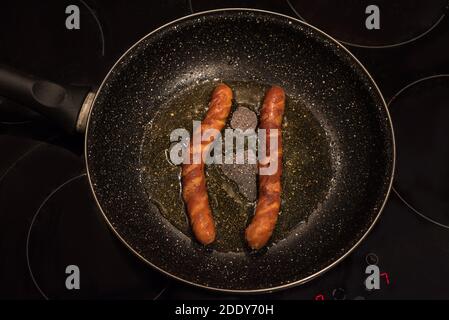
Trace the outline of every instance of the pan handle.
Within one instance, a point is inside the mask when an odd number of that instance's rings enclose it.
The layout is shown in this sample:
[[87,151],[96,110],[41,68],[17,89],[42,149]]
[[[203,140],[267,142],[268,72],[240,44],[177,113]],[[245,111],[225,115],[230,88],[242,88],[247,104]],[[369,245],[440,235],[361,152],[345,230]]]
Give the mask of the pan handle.
[[19,72],[6,66],[0,65],[0,95],[6,98],[29,107],[45,116],[57,124],[68,133],[72,133],[84,131],[88,112],[92,103],[94,94],[90,92],[90,88],[70,85],[62,85]]

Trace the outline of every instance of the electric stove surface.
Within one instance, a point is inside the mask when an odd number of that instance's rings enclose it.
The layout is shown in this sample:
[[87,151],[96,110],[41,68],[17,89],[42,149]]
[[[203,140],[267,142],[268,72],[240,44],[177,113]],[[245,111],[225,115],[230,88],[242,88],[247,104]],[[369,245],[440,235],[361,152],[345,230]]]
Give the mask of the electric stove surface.
[[[97,87],[114,63],[129,46],[154,29],[172,20],[195,12],[226,7],[248,7],[274,11],[307,21],[339,40],[364,64],[379,86],[389,107],[395,130],[397,150],[397,166],[394,187],[379,221],[359,247],[338,265],[319,277],[303,285],[269,294],[245,296],[250,299],[402,299],[410,298],[449,299],[449,106],[449,22],[447,0],[429,2],[415,1],[377,1],[381,14],[380,30],[367,30],[364,23],[366,17],[365,8],[374,1],[351,0],[344,6],[337,6],[335,1],[276,0],[248,1],[215,1],[197,0],[143,1],[55,0],[51,1],[3,1],[0,5],[0,63],[59,82],[86,85]],[[0,297],[21,299],[133,298],[146,299],[236,299],[242,296],[204,290],[173,280],[151,268],[136,257],[112,234],[96,206],[90,190],[83,159],[83,140],[81,136],[67,136],[39,115],[0,96]],[[67,277],[66,268],[71,265],[79,266],[81,282],[80,290],[67,290],[65,283]],[[380,289],[367,290],[365,284],[367,265],[378,265],[380,272]],[[80,10],[80,30],[68,30],[65,25],[68,5],[77,5]]]

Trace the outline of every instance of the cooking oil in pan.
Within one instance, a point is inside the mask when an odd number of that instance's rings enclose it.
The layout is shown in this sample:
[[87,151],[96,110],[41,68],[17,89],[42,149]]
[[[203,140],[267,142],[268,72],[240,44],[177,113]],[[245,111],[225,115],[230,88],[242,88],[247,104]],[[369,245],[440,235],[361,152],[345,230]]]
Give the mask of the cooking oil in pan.
[[[324,129],[302,101],[293,97],[287,96],[282,130],[283,148],[282,202],[280,215],[271,242],[278,242],[287,236],[301,223],[306,222],[308,217],[325,198],[333,175],[330,145]],[[216,82],[205,82],[181,92],[168,101],[156,114],[146,128],[141,153],[142,179],[149,199],[158,207],[160,212],[168,221],[185,234],[193,238],[181,194],[180,172],[182,167],[172,164],[167,156],[170,148],[170,133],[176,128],[184,128],[191,132],[193,120],[201,121],[205,115],[210,97]],[[251,219],[257,202],[249,200],[240,192],[237,184],[226,176],[217,164],[206,165],[206,176],[209,201],[217,228],[217,239],[211,246],[215,250],[227,252],[236,252],[247,250],[243,232]],[[230,127],[229,123],[236,106],[245,106],[258,114],[268,85],[250,82],[225,82],[233,89],[234,95],[233,107],[226,126]]]

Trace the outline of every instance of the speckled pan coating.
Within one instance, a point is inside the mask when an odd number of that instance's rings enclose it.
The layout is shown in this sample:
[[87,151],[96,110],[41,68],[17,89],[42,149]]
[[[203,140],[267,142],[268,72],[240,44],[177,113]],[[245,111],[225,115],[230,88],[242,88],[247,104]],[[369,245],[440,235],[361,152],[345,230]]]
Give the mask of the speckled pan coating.
[[[355,247],[370,229],[379,215],[390,189],[394,162],[394,141],[391,122],[382,97],[374,83],[364,69],[345,49],[321,32],[292,18],[263,11],[235,10],[218,10],[189,16],[161,28],[147,36],[123,56],[106,78],[97,96],[89,121],[86,138],[86,160],[94,194],[108,222],[125,244],[149,264],[179,279],[208,288],[246,292],[254,292],[278,289],[305,282],[329,268]],[[302,99],[317,117],[330,136],[334,158],[335,180],[326,199],[311,215],[308,221],[275,245],[256,254],[215,252],[200,245],[174,228],[148,200],[140,178],[139,157],[144,128],[163,101],[185,88],[199,81],[214,79],[224,81],[245,80],[281,85],[289,96]]]

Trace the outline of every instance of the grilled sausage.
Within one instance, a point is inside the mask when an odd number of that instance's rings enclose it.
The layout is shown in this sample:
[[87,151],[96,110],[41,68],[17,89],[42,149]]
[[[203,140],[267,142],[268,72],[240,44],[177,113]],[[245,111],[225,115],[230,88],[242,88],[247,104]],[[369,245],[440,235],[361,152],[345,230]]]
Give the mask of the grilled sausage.
[[[267,243],[271,236],[275,227],[280,209],[281,199],[282,152],[282,144],[281,127],[285,104],[285,94],[283,89],[277,86],[273,86],[266,93],[260,115],[260,128],[266,130],[266,154],[268,163],[264,164],[259,162],[259,183],[258,198],[254,217],[245,232],[245,236],[248,243],[251,248],[256,250],[261,248]],[[278,135],[278,144],[277,153],[273,154],[270,153],[270,129],[277,129]],[[273,174],[264,175],[260,175],[261,169],[270,165],[278,166]]]
[[[210,141],[205,141],[201,143],[201,148],[195,148],[191,142],[190,146],[189,155],[191,160],[195,158],[194,154],[201,153],[201,163],[197,164],[182,164],[182,194],[187,210],[194,235],[199,242],[205,245],[209,244],[215,240],[216,231],[211,209],[209,205],[204,168],[205,167],[203,155],[207,153],[213,141],[216,137],[212,136]],[[209,105],[207,113],[199,128],[202,133],[209,129],[222,130],[225,124],[231,109],[232,99],[232,91],[226,84],[219,84],[214,90]]]

